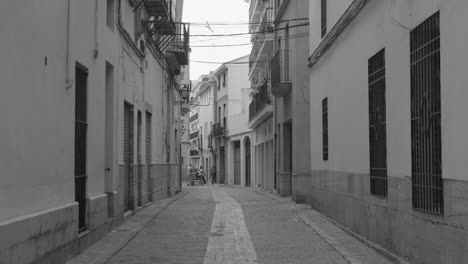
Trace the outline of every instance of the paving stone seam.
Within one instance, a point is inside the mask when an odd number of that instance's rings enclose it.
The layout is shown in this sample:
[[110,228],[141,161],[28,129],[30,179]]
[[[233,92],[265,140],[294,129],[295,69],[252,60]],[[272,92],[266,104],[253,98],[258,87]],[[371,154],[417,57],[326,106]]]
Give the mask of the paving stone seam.
[[[359,235],[317,211],[314,210],[320,216],[332,224],[336,226],[345,232],[359,241],[372,249],[378,254],[397,264],[410,264],[407,261],[384,248],[377,244]],[[318,235],[323,239],[334,249],[342,256],[344,257],[347,262],[352,264],[359,263],[353,257],[348,254],[347,250],[336,246],[336,243],[317,227],[311,226],[306,223],[311,221],[305,216],[299,213],[297,209],[291,209],[295,215],[299,217],[303,223],[313,230]],[[295,204],[292,200],[285,203],[284,198],[272,193],[267,193],[264,191],[256,188],[250,187],[245,188],[249,190],[271,199],[281,204]],[[244,187],[238,186],[231,186],[237,188],[242,188]],[[309,210],[313,210],[312,208]],[[228,187],[227,185],[224,186]]]

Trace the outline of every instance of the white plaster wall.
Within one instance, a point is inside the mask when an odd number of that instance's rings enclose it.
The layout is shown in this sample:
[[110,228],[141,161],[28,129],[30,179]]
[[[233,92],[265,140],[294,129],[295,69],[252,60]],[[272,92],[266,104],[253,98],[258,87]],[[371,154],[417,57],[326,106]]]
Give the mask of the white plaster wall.
[[[440,8],[441,38],[441,63],[443,178],[463,180],[467,180],[465,173],[468,160],[468,143],[462,138],[468,132],[465,101],[467,76],[464,71],[468,55],[463,50],[468,37],[461,21],[466,20],[462,10],[468,9],[468,2],[459,0],[443,1],[432,1],[416,0],[409,4],[404,1],[397,1],[395,6],[391,7],[389,2],[370,1],[333,46],[310,71],[311,129],[312,140],[311,145],[313,170],[326,169],[358,173],[369,173],[368,105],[367,60],[385,46],[386,52],[387,131],[388,170],[389,176],[400,177],[411,175],[410,79],[409,42],[409,30],[388,21],[390,15],[405,27],[414,28]],[[330,159],[328,163],[322,162],[321,101],[324,97],[328,97],[329,111],[329,143]],[[311,10],[311,20],[315,20],[316,11]],[[311,26],[311,36],[315,32]]]
[[[0,70],[1,87],[0,92],[0,122],[2,127],[0,131],[0,166],[2,170],[0,181],[0,221],[30,213],[67,204],[74,201],[73,155],[74,147],[74,88],[66,89],[65,79],[66,67],[65,63],[66,51],[66,1],[57,0],[33,1],[26,2],[9,0],[0,2],[0,31],[3,37],[0,43]],[[45,56],[49,62],[45,66]]]

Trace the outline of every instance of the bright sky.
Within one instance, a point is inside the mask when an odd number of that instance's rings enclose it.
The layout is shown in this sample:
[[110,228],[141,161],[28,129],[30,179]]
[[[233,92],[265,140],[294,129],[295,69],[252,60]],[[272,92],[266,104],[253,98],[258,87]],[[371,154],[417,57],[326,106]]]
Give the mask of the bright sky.
[[[190,27],[190,35],[213,35],[239,33],[248,33],[248,28],[249,4],[244,0],[184,0],[183,22],[197,23],[197,25],[192,24]],[[238,46],[232,47],[196,47],[200,46],[246,44],[250,42],[250,35],[240,35],[242,36],[218,37],[220,36],[203,37],[191,36],[190,39],[191,52],[190,57],[190,79],[195,81],[201,74],[206,74],[217,69],[221,64],[201,63],[194,61],[215,62],[226,62],[249,54],[251,49],[251,45]],[[211,30],[199,23],[206,23],[210,24]],[[218,23],[229,24],[231,25],[214,25]],[[243,22],[243,26],[238,24]]]

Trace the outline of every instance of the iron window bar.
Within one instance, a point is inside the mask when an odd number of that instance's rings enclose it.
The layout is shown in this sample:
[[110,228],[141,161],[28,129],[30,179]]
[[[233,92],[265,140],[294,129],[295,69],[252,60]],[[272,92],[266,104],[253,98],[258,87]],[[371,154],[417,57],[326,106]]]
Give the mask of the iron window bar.
[[442,161],[441,118],[440,46],[440,38],[439,11],[411,31],[411,125],[412,155],[412,204],[414,209],[428,213],[438,215],[443,215],[444,211],[443,194]]
[[328,161],[329,157],[329,153],[328,136],[328,99],[327,97],[322,100],[322,135],[323,155],[323,159],[324,161]]
[[370,174],[370,194],[381,197],[387,197],[388,188],[387,177],[387,159],[386,126],[386,92],[385,59],[385,49],[383,49],[369,59],[368,63],[369,101],[369,140]]

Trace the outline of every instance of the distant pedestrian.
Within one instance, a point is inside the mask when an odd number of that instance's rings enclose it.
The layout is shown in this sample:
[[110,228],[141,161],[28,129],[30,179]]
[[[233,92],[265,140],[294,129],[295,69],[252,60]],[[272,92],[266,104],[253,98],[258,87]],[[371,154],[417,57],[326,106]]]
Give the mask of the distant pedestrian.
[[206,183],[205,174],[202,166],[200,166],[200,168],[198,172],[198,177],[202,178],[202,179],[205,185]]
[[190,164],[187,170],[187,177],[188,181],[189,181],[187,185],[193,185],[194,180],[193,179],[193,169],[192,164]]
[[216,182],[216,168],[213,166],[211,169],[211,184],[215,184]]

